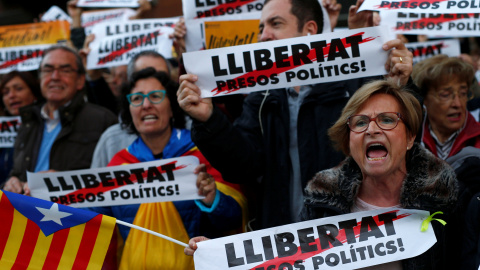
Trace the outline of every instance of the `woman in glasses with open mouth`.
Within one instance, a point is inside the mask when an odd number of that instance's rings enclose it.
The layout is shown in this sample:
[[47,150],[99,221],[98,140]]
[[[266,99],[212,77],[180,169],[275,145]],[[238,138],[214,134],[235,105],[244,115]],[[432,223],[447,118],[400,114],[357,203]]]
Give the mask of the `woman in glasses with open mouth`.
[[[426,210],[431,212],[442,211],[446,214],[442,218],[447,218],[456,201],[457,185],[455,174],[448,164],[434,156],[415,141],[416,134],[421,129],[422,113],[420,103],[410,92],[389,81],[374,81],[363,86],[353,95],[343,110],[339,119],[329,130],[329,136],[333,142],[347,157],[339,166],[319,172],[307,185],[305,203],[301,218],[305,220],[355,212],[393,207]],[[372,269],[445,269],[445,262],[448,258],[445,253],[446,247],[444,233],[445,228],[439,224],[432,223],[438,242],[426,252],[416,257],[367,268]]]
[[[164,72],[158,72],[153,68],[146,68],[133,74],[128,85],[124,85],[122,92],[122,123],[129,131],[137,134],[138,138],[129,146],[114,156],[108,166],[113,166],[186,156],[196,156],[200,161],[200,165],[196,168],[198,193],[206,197],[201,200],[195,200],[134,204],[106,207],[96,207],[91,210],[115,217],[119,219],[163,234],[183,242],[188,242],[189,238],[198,235],[207,235],[211,238],[222,236],[241,227],[243,210],[240,202],[246,202],[236,185],[224,184],[221,174],[209,164],[191,140],[190,131],[185,128],[185,116],[178,104],[176,96],[178,85]],[[130,230],[127,226],[118,227],[124,243],[119,269],[194,269],[193,260],[183,254],[183,247],[160,238],[137,230]],[[116,260],[111,256],[106,259],[107,264],[114,265]]]

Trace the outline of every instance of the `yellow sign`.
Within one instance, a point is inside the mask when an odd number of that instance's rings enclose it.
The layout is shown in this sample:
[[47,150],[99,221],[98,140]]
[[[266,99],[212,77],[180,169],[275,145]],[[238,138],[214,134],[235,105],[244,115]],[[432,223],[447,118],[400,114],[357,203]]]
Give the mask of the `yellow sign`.
[[22,46],[46,44],[54,44],[60,41],[65,41],[70,39],[70,25],[68,21],[53,21],[47,22],[4,26],[0,27],[0,48]]
[[204,27],[205,31],[205,37],[206,49],[218,48],[239,45],[256,43],[257,39],[259,20],[240,20],[236,21],[212,21],[206,22]]

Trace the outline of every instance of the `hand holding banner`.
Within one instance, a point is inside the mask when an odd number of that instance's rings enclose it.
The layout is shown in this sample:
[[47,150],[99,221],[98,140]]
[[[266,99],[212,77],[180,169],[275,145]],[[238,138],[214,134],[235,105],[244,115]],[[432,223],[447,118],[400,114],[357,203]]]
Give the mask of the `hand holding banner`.
[[32,196],[38,198],[76,207],[84,207],[107,206],[169,201],[200,199],[205,198],[197,194],[196,176],[193,172],[200,160],[194,156],[181,157],[112,167],[48,173],[33,173],[27,172],[28,183]]
[[431,225],[424,233],[420,229],[423,221],[429,217],[429,212],[420,210],[390,208],[354,213],[292,224],[205,241],[197,243],[198,247],[194,254],[195,270],[212,270],[229,269],[233,270],[258,269],[296,269],[310,270],[326,268],[330,269],[356,269],[405,259],[420,255],[426,251],[436,243],[436,238]]
[[365,28],[318,35],[314,35],[268,42],[202,51],[185,53],[184,60],[187,73],[198,75],[197,86],[202,90],[202,97],[222,96],[230,94],[243,93],[264,90],[350,79],[385,74],[384,65],[388,58],[388,53],[382,49],[382,45],[387,41],[388,34],[386,28],[380,27]]

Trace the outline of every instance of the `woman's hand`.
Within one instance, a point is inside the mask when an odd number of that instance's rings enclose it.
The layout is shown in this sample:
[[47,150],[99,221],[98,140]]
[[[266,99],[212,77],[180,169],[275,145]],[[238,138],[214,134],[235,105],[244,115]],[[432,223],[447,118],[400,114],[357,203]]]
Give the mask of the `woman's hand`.
[[198,79],[198,76],[191,74],[185,74],[180,76],[180,86],[177,92],[177,99],[180,106],[189,116],[201,122],[207,121],[213,112],[213,107],[211,98],[201,98],[201,91],[195,83]]
[[198,194],[206,197],[202,201],[206,206],[211,206],[215,198],[216,192],[216,186],[214,178],[209,174],[206,172],[206,168],[205,164],[200,164],[200,165],[196,167],[194,171],[197,175],[197,180],[196,184],[198,189]]
[[198,237],[191,238],[188,244],[189,244],[189,247],[187,247],[184,249],[184,253],[189,256],[193,256],[193,255],[197,248],[197,243],[203,241],[209,240],[210,239],[203,236],[200,236]]

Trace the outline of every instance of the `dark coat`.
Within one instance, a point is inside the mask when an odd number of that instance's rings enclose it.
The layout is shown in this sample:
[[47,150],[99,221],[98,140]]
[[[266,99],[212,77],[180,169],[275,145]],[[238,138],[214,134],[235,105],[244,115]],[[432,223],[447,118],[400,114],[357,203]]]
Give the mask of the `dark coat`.
[[[117,122],[117,117],[110,111],[102,107],[84,102],[83,92],[78,92],[74,97],[68,106],[59,108],[59,112],[62,128],[52,146],[50,156],[50,169],[60,171],[85,169],[90,168],[92,157],[97,141],[105,129]],[[14,163],[11,176],[17,176],[22,181],[26,182],[26,171],[33,172],[36,165],[43,134],[44,126],[44,121],[41,117],[41,109],[42,105],[32,105],[21,109],[20,113],[22,120],[22,124],[19,130],[15,143]]]
[[[457,199],[458,185],[454,170],[447,163],[437,158],[416,142],[407,155],[407,175],[404,181],[401,191],[400,203],[403,208],[426,210],[432,214],[437,211],[441,211],[445,214],[437,217],[448,221]],[[337,167],[319,172],[307,185],[306,190],[305,206],[302,212],[302,220],[308,220],[350,213],[362,183],[363,177],[360,169],[353,158],[349,157]],[[448,269],[445,264],[450,258],[447,253],[446,236],[446,231],[444,226],[437,222],[432,222],[437,240],[436,244],[426,252],[416,257],[402,261],[404,270],[417,269]]]
[[[233,125],[227,119],[218,109],[214,110],[213,114],[207,122],[201,123],[194,121],[192,128],[192,139],[204,155],[216,169],[220,171],[225,180],[234,183],[248,184],[249,188],[255,193],[254,203],[249,197],[250,209],[254,211],[258,224],[253,226],[257,229],[265,228],[292,223],[294,219],[290,215],[290,185],[292,169],[289,153],[289,120],[288,93],[284,90],[271,90],[273,91],[251,93],[245,100],[242,114]],[[357,79],[313,85],[311,93],[305,97],[299,111],[297,127],[302,189],[307,183],[318,171],[337,165],[345,157],[339,152],[334,150],[327,135],[327,131],[338,118],[350,95],[372,78]]]

